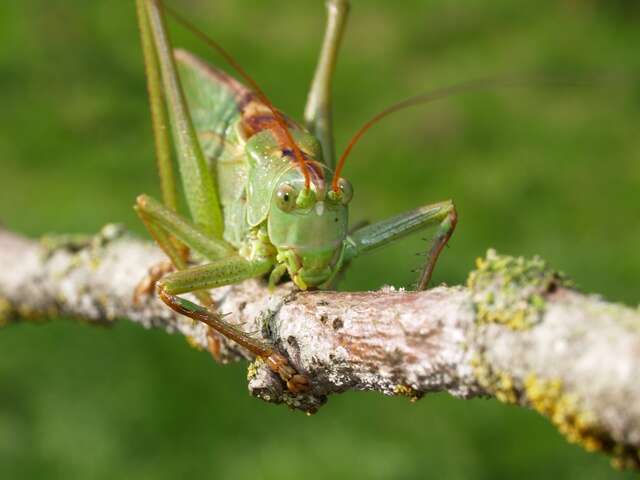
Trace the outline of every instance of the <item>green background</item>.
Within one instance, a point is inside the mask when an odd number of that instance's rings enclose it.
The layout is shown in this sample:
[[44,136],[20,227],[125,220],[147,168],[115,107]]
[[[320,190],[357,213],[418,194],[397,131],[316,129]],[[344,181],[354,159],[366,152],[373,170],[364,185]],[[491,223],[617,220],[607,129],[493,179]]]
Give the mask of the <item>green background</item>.
[[[355,150],[344,173],[354,182],[353,218],[374,220],[426,203],[453,197],[459,210],[459,227],[436,270],[435,281],[459,284],[487,248],[519,255],[539,254],[570,275],[581,288],[631,305],[638,301],[640,218],[640,90],[635,73],[640,65],[640,10],[633,1],[404,0],[400,2],[355,0],[335,83],[335,116],[339,149],[365,119],[391,102],[422,91],[488,75],[541,71],[600,78],[591,87],[539,87],[468,94],[400,114],[377,126]],[[412,405],[404,399],[354,392],[334,397],[312,418],[252,399],[246,394],[245,365],[220,366],[179,338],[121,322],[109,330],[58,319],[45,325],[19,324],[0,330],[0,478],[119,478],[158,479],[178,477],[235,479],[348,478],[626,478],[609,467],[607,459],[566,443],[548,422],[533,412],[484,400],[460,401],[437,394]],[[120,222],[144,236],[131,207],[137,193],[158,194],[144,78],[132,1],[8,0],[0,3],[0,218],[11,229],[35,236],[50,232],[94,232],[107,222]],[[171,2],[237,56],[281,109],[300,119],[325,18],[321,1],[176,1]],[[424,240],[415,238],[355,261],[341,288],[358,289],[411,285]],[[172,27],[175,42],[223,64],[188,32]]]

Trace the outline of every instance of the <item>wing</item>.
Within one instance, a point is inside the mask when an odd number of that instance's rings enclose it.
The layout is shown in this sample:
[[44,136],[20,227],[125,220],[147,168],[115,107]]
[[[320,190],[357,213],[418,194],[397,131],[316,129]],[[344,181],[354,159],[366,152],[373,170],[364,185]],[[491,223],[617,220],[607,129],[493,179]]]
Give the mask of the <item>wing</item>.
[[220,200],[222,205],[225,225],[224,238],[228,241],[237,246],[245,235],[246,219],[246,200],[245,192],[248,166],[244,149],[244,139],[239,138],[235,125],[241,117],[243,108],[255,98],[252,91],[230,76],[190,53],[182,50],[176,50],[174,54],[176,59],[182,85],[194,127],[218,190]]
[[210,162],[227,159],[231,159],[242,154],[242,147],[233,126],[240,117],[242,105],[252,100],[253,94],[249,89],[230,76],[188,52],[177,49],[175,55],[183,88],[192,119],[204,152]]

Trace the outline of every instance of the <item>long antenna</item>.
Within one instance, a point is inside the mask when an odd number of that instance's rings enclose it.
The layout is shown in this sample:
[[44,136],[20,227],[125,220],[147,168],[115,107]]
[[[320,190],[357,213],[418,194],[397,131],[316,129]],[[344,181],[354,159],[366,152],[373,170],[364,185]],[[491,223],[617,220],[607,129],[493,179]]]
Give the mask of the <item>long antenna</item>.
[[370,128],[384,118],[400,110],[410,107],[432,102],[455,94],[473,91],[487,90],[500,87],[512,87],[527,86],[533,83],[538,84],[576,85],[580,83],[573,80],[554,78],[541,77],[537,79],[530,76],[525,77],[519,76],[502,76],[498,77],[488,77],[465,82],[427,92],[404,100],[394,104],[378,113],[360,127],[350,140],[339,160],[333,177],[332,186],[333,191],[338,192],[339,188],[338,181],[346,160],[355,145]]
[[192,23],[170,7],[164,4],[163,0],[157,0],[160,5],[179,23],[196,35],[208,45],[217,51],[238,73],[249,85],[257,95],[260,101],[266,105],[273,115],[277,125],[284,135],[303,174],[305,181],[305,189],[310,189],[310,176],[305,158],[300,149],[295,142],[281,113],[275,108],[259,85],[223,47],[209,37]]

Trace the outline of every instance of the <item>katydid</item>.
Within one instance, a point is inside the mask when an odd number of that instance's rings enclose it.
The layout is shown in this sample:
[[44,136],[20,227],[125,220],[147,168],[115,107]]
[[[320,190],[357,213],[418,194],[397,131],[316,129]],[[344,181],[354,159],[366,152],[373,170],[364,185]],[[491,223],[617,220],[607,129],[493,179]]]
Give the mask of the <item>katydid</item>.
[[[360,136],[378,119],[406,105],[399,104],[381,113],[359,131],[339,161],[335,163],[331,116],[331,81],[348,12],[347,0],[329,0],[327,29],[305,111],[304,126],[276,110],[259,87],[225,50],[175,13],[170,13],[216,49],[240,75],[246,85],[183,50],[173,51],[165,26],[164,11],[169,9],[158,0],[136,0],[147,76],[163,203],[141,194],[135,207],[149,232],[168,256],[174,271],[156,281],[159,297],[175,311],[205,323],[261,358],[279,375],[293,394],[308,389],[308,379],[295,371],[270,343],[256,340],[223,320],[205,290],[267,275],[271,287],[287,275],[299,289],[329,288],[342,267],[357,255],[389,243],[433,224],[438,229],[429,247],[417,289],[426,289],[440,252],[454,231],[458,215],[451,200],[428,205],[352,231],[348,228],[348,207],[353,195],[351,184],[341,174],[345,159]],[[190,218],[178,214],[170,144],[174,145]],[[189,292],[194,292],[201,306],[177,295]],[[189,253],[205,263],[190,265]]]

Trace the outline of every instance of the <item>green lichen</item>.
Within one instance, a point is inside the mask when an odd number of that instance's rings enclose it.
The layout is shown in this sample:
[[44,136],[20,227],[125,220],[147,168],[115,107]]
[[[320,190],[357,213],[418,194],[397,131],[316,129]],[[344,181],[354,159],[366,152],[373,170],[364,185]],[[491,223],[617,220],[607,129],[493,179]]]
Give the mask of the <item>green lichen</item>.
[[71,253],[78,253],[86,249],[95,251],[104,247],[111,242],[123,236],[125,232],[124,226],[118,224],[105,224],[98,233],[94,235],[82,234],[48,234],[41,237],[40,242],[42,249],[42,254],[45,259],[49,258],[57,251],[62,250]]
[[537,256],[531,259],[499,255],[491,248],[487,253],[486,258],[477,260],[477,269],[469,274],[467,285],[471,291],[477,319],[480,324],[497,323],[515,330],[521,330],[529,328],[540,321],[544,310],[547,296],[559,287],[570,287],[571,283],[560,274],[547,266],[546,262]]
[[126,231],[124,225],[114,223],[110,223],[103,226],[98,234],[93,237],[92,241],[92,245],[94,248],[98,247],[102,247],[115,240],[123,237]]
[[73,253],[78,252],[88,247],[91,243],[93,237],[91,235],[81,234],[47,234],[40,238],[40,244],[42,248],[42,253],[45,258],[49,258],[55,251],[64,250]]
[[585,408],[577,395],[566,391],[561,378],[543,379],[531,372],[523,381],[516,380],[510,373],[494,371],[480,355],[472,359],[474,374],[479,384],[490,394],[503,403],[529,406],[542,415],[548,418],[557,429],[568,441],[579,445],[589,452],[602,452],[612,456],[612,465],[617,468],[640,469],[640,450],[635,446],[616,442],[601,426],[596,415]]

